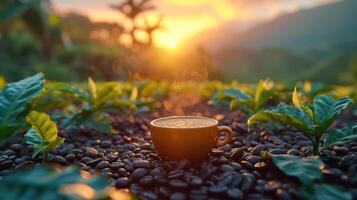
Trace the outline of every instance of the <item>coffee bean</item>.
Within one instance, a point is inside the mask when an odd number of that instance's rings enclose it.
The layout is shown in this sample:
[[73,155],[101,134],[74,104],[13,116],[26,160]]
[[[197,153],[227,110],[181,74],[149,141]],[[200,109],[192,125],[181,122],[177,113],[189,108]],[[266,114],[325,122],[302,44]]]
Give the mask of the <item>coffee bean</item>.
[[244,149],[242,148],[234,148],[234,150],[233,148],[229,157],[229,159],[234,161],[238,160],[242,157],[244,153]]
[[74,161],[76,157],[75,154],[71,153],[69,153],[69,154],[65,156],[65,159],[69,162],[73,162]]
[[195,200],[203,200],[208,199],[207,194],[208,189],[206,187],[202,187],[199,189],[195,189],[191,190],[190,195],[190,199]]
[[151,166],[149,162],[145,160],[137,160],[133,162],[133,167],[136,168],[151,168]]
[[186,178],[186,182],[193,186],[200,186],[203,182],[201,178],[197,176],[193,175],[191,176],[187,176]]
[[101,147],[106,148],[113,146],[112,145],[111,141],[107,140],[103,140],[100,145]]
[[172,194],[171,193],[170,200],[185,200],[186,199],[185,194],[177,192]]
[[294,199],[290,196],[289,192],[288,194],[285,190],[279,188],[278,190],[277,188],[276,195],[278,198],[278,199],[283,200],[290,200]]
[[0,158],[0,162],[5,161],[7,159],[8,159],[9,156],[5,155],[1,155]]
[[212,149],[211,151],[211,155],[214,156],[220,156],[224,154],[224,150],[220,149]]
[[242,191],[238,190],[240,189],[234,188],[232,189],[227,190],[227,195],[231,198],[236,200],[240,200],[243,199],[243,195]]
[[88,157],[82,157],[81,160],[81,162],[87,163],[93,160],[92,158]]
[[112,162],[111,166],[114,170],[115,169],[121,168],[125,166],[124,163],[120,162]]
[[21,163],[14,168],[16,169],[20,169],[33,167],[35,164],[35,162],[31,161],[25,161]]
[[4,161],[0,163],[0,169],[4,170],[5,169],[11,168],[13,164],[13,161],[9,160],[5,161]]
[[168,198],[170,194],[170,190],[166,187],[159,187],[159,194],[165,198]]
[[228,188],[224,185],[211,185],[213,186],[209,187],[208,191],[213,194],[220,194],[226,192]]
[[241,166],[246,169],[251,170],[253,169],[253,165],[249,162],[245,161],[241,161]]
[[220,169],[223,171],[234,171],[234,168],[229,165],[225,164],[224,164],[220,166]]
[[269,152],[272,154],[285,154],[286,152],[286,150],[282,149],[274,148],[276,149],[271,149]]
[[134,183],[130,185],[130,192],[137,195],[141,193],[143,191],[142,187],[139,186],[141,185]]
[[85,163],[90,166],[94,166],[101,162],[102,160],[102,158],[97,158],[95,159],[89,160],[89,161]]
[[99,162],[96,166],[96,168],[100,169],[109,168],[110,167],[110,163],[107,161],[103,161]]
[[268,181],[264,186],[264,190],[267,192],[273,192],[277,190],[278,188],[282,187],[282,184],[280,182],[273,180],[272,181]]
[[133,171],[133,172],[130,176],[130,180],[132,181],[136,181],[140,179],[148,173],[148,171],[146,169],[142,168],[137,168],[137,169]]
[[250,163],[250,164],[254,166],[254,164],[255,164],[260,161],[261,161],[261,158],[258,156],[249,156],[249,158],[248,156],[246,160]]
[[252,154],[258,156],[261,154],[259,153],[266,150],[266,147],[264,145],[260,144],[256,146],[255,146],[252,151]]
[[91,147],[87,147],[86,150],[85,154],[84,155],[92,158],[96,158],[98,155],[98,151],[95,149]]
[[139,184],[142,185],[146,186],[151,184],[153,181],[153,176],[146,176],[142,177],[139,181]]
[[140,199],[145,200],[156,200],[158,199],[157,195],[153,192],[151,191],[147,191],[149,192],[144,192],[140,195]]
[[16,152],[10,149],[8,149],[4,151],[3,150],[2,155],[5,155],[10,156],[15,155]]
[[168,178],[171,179],[175,179],[181,177],[183,177],[184,173],[184,171],[182,170],[175,170],[171,171],[168,175]]
[[24,149],[24,146],[22,144],[18,144],[16,143],[14,144],[13,144],[9,147],[13,150],[19,152]]
[[182,181],[177,179],[172,179],[174,180],[169,181],[169,185],[174,188],[181,189],[185,189],[188,185],[188,184]]
[[60,164],[64,164],[62,165],[66,164],[66,160],[61,156],[57,155],[58,156],[54,156],[49,160],[52,162],[59,163]]
[[247,175],[249,174],[245,175],[244,176],[243,181],[241,185],[241,189],[243,192],[247,192],[247,191],[251,190],[254,185],[254,176],[252,175]]

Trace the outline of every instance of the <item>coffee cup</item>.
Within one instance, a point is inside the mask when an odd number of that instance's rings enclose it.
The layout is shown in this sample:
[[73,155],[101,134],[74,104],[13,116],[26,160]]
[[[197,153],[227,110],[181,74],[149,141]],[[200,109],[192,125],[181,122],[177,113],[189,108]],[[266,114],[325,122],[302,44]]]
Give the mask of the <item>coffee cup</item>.
[[[214,148],[222,146],[231,142],[233,135],[233,131],[228,126],[218,126],[218,121],[214,119],[205,117],[195,116],[172,116],[170,117],[165,117],[156,119],[151,122],[149,128],[155,149],[156,149],[160,157],[167,160],[179,160],[186,159],[192,162],[199,162],[205,160],[208,156],[210,151]],[[222,133],[226,133],[225,138],[221,141],[219,135]]]

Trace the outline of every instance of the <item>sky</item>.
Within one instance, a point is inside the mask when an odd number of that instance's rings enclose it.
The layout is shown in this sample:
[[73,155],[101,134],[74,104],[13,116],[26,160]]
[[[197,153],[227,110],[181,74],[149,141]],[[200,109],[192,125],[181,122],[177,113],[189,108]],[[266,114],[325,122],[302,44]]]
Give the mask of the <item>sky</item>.
[[[154,38],[158,46],[165,47],[174,48],[181,42],[199,34],[208,29],[213,29],[222,26],[228,26],[234,30],[240,31],[248,28],[258,23],[272,19],[282,14],[287,13],[295,12],[301,9],[305,9],[336,1],[338,0],[153,0],[153,3],[156,7],[155,13],[148,13],[146,17],[149,21],[154,20],[160,15],[164,17],[163,25],[165,28],[156,32]],[[120,0],[51,0],[56,9],[62,12],[75,11],[89,16],[92,21],[105,21],[116,22],[127,25],[127,21],[116,11],[112,9],[108,5],[123,2]]]

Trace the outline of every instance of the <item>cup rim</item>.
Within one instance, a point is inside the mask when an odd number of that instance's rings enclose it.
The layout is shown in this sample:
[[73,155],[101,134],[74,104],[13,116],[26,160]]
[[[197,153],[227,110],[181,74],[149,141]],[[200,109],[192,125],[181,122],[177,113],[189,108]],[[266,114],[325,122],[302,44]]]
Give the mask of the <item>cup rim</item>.
[[[196,116],[184,115],[182,116],[172,116],[157,118],[153,120],[150,122],[150,126],[159,128],[168,129],[197,129],[208,128],[218,126],[218,120],[212,118],[200,116]],[[160,120],[166,119],[170,119],[173,118],[197,118],[211,120],[215,121],[215,123],[213,125],[201,127],[166,127],[155,125],[154,122]]]

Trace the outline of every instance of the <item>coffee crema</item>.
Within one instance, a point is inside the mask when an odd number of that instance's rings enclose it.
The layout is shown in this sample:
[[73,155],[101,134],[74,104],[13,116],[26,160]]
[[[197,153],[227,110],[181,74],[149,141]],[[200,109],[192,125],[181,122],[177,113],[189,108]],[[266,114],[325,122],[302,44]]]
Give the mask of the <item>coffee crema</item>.
[[201,117],[181,117],[177,116],[179,117],[171,117],[163,118],[156,120],[153,121],[153,125],[160,127],[169,128],[196,128],[213,126],[217,124],[217,121],[213,119]]

